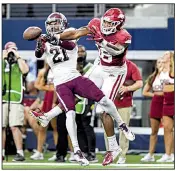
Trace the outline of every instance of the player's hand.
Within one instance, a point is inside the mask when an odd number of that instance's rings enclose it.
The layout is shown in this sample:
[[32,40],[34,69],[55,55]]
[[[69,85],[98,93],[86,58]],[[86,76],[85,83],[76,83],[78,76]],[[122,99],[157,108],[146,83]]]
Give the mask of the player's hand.
[[56,35],[52,34],[47,34],[45,37],[47,41],[48,42],[53,45],[59,45],[60,40],[58,39]]
[[89,40],[93,40],[99,43],[101,43],[103,40],[103,38],[98,36],[99,35],[95,35],[89,34],[90,37],[86,39]]
[[90,37],[91,38],[87,40],[93,40],[100,43],[103,41],[103,36],[102,38],[101,32],[97,27],[93,26],[88,29],[92,32],[91,33],[90,36],[89,34]]
[[129,91],[128,86],[121,86],[120,90],[119,91],[120,94],[122,95],[127,92]]
[[39,51],[43,48],[44,50],[45,46],[45,42],[42,37],[41,35],[37,40],[36,43],[36,50]]
[[36,44],[36,48],[37,50],[41,50],[42,46],[43,48],[43,43],[41,39],[39,39],[41,38],[37,39]]
[[45,34],[41,34],[39,38],[36,40],[40,40],[44,42],[47,42],[47,35]]

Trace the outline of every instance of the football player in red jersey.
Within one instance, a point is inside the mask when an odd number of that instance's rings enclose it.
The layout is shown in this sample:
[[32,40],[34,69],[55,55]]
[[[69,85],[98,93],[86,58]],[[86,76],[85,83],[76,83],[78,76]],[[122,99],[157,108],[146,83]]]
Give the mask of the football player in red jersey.
[[[104,94],[112,100],[114,100],[120,87],[123,83],[125,79],[127,70],[125,59],[126,53],[129,43],[131,43],[131,35],[125,30],[121,28],[125,21],[125,15],[120,9],[116,8],[112,8],[105,13],[101,20],[97,18],[92,19],[86,27],[81,28],[78,30],[73,30],[65,32],[60,34],[48,35],[46,40],[51,43],[60,42],[59,40],[75,40],[83,36],[90,34],[92,39],[96,41],[98,48],[100,56],[100,64],[94,67],[91,71],[87,72],[87,77],[94,81],[95,84],[102,90]],[[114,126],[112,117],[109,115],[103,114],[102,119],[108,138],[109,146],[109,150],[106,154],[105,158],[102,165],[107,165],[114,161],[114,160],[118,155],[121,151],[120,147],[118,146],[114,132]],[[136,139],[133,134],[122,120],[118,112],[117,111],[114,117],[118,124],[120,129],[122,129],[128,139],[132,140]],[[97,111],[102,114],[104,110],[98,106]],[[96,76],[99,78],[99,82],[95,81]]]

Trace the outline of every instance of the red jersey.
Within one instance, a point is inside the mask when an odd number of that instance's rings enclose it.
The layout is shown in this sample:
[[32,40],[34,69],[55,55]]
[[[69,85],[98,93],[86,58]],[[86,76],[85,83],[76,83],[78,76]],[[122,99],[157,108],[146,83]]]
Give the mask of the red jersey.
[[[122,66],[125,62],[126,58],[127,48],[126,49],[122,54],[115,56],[113,56],[110,54],[102,47],[97,43],[97,46],[99,53],[101,64],[101,65],[106,66]],[[102,37],[109,43],[113,44],[114,45],[118,43],[121,45],[125,45],[124,44],[129,42],[130,44],[132,36],[124,29],[122,29],[113,34],[107,35],[105,35],[101,33]],[[100,19],[96,18],[93,18],[89,23],[88,28],[92,26],[90,25],[94,25],[97,31],[97,32],[101,32],[100,27]]]
[[[137,64],[135,64],[129,60],[126,60],[127,68],[127,75],[125,81],[130,80],[136,81],[141,80],[142,80],[142,77],[138,68],[136,65]],[[132,106],[132,102],[133,92],[126,92],[128,93],[124,93],[122,97],[124,98],[120,100],[115,99],[117,100],[114,100],[115,105],[119,108],[129,107]]]

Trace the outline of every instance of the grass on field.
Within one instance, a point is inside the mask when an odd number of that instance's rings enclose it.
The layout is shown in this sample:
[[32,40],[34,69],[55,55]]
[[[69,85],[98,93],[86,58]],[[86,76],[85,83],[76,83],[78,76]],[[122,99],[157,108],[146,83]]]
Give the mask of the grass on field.
[[[103,167],[101,164],[103,159],[104,158],[102,154],[98,154],[97,157],[99,161],[98,163],[90,163],[90,165],[88,166],[81,166],[77,163],[71,163],[68,161],[67,161],[64,163],[60,163],[52,161],[48,161],[48,158],[52,157],[53,153],[52,152],[48,152],[44,154],[44,160],[35,161],[30,159],[30,156],[33,154],[29,152],[26,152],[25,154],[26,160],[23,162],[12,162],[12,160],[14,156],[12,155],[8,156],[8,161],[3,161],[2,169],[8,169],[12,170],[13,169],[18,170],[31,169],[42,170],[40,169],[46,170],[55,169],[59,170],[64,169],[73,169],[71,170],[83,169],[87,170],[92,169],[105,169],[103,170],[112,169],[156,169],[160,170],[161,169],[172,169],[174,168],[174,164],[173,163],[169,164],[167,163],[163,163],[159,164],[155,162],[147,163],[141,163],[140,160],[143,157],[139,155],[127,155],[127,164],[119,165],[116,164],[116,161],[112,164],[108,166]],[[160,156],[156,156],[156,159],[160,158]],[[66,156],[69,157],[69,156],[70,155]]]

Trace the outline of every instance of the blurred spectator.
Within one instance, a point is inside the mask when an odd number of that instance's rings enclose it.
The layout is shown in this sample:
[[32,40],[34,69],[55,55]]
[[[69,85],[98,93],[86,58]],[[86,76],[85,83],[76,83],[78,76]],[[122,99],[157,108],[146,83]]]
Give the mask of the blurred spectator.
[[34,82],[36,80],[37,70],[37,66],[36,62],[37,62],[36,58],[32,57],[34,58],[29,58],[27,61],[27,63],[29,67],[29,72],[26,78],[26,81],[29,82]]
[[151,129],[152,131],[150,136],[149,149],[149,153],[144,156],[141,160],[141,161],[146,162],[155,161],[154,154],[157,141],[157,136],[161,122],[163,106],[163,98],[164,100],[163,93],[163,79],[165,79],[161,77],[161,73],[163,69],[164,65],[163,60],[162,58],[159,58],[156,63],[155,70],[148,78],[146,81],[146,83],[143,90],[143,95],[147,97],[152,97],[152,100],[150,106],[150,114],[149,112],[150,118]]
[[7,6],[6,4],[2,4],[2,18],[6,18],[6,14]]
[[[143,85],[142,77],[140,72],[137,66],[132,61],[128,60],[126,60],[127,68],[127,73],[126,78],[124,83],[120,89],[116,100],[114,101],[118,110],[119,113],[123,121],[128,125],[129,125],[130,120],[132,111],[133,101],[132,99],[134,91],[135,91],[141,88]],[[122,150],[122,152],[117,162],[119,164],[124,164],[126,161],[126,154],[128,150],[129,146],[129,141],[122,132],[120,129],[119,138],[119,144]]]
[[163,90],[164,94],[163,109],[163,120],[164,134],[165,152],[165,154],[156,162],[174,162],[174,155],[172,150],[174,145],[173,134],[174,134],[173,130],[174,126],[174,53],[169,51],[165,53],[163,57],[165,62],[165,65],[163,71],[165,73],[160,73],[163,74],[164,82]]
[[[41,91],[45,91],[44,99],[42,107],[42,111],[45,112],[51,111],[53,102],[54,94],[53,77],[53,75],[48,65],[45,62],[45,65],[43,69],[39,71],[37,79],[35,83],[35,87]],[[42,160],[44,159],[43,152],[43,146],[45,142],[47,134],[47,127],[44,127],[40,126],[39,129],[37,140],[37,150],[30,158],[34,160]],[[57,145],[57,141],[58,137],[57,129],[56,118],[53,118],[51,121],[51,125],[53,129],[53,134],[55,147]]]
[[25,62],[20,56],[17,50],[17,45],[13,42],[8,42],[7,44],[6,42],[3,52],[3,59],[2,63],[3,73],[3,127],[2,132],[3,136],[2,141],[2,148],[3,148],[2,152],[3,158],[5,155],[6,131],[6,129],[9,126],[12,132],[17,151],[17,153],[14,158],[13,161],[23,161],[25,160],[24,155],[22,144],[22,134],[19,128],[23,125],[24,117],[24,108],[22,104],[21,104],[23,97],[23,74],[24,74],[28,73],[29,69],[28,65]]
[[85,17],[86,15],[85,11],[82,7],[82,5],[77,5],[76,17]]
[[90,4],[86,5],[84,4],[80,4],[82,5],[77,5],[76,17],[87,17],[87,13],[91,12],[93,14],[94,9],[94,5],[92,4],[93,5]]
[[24,127],[22,128],[22,132],[24,136],[23,138],[25,138],[26,133],[27,123],[29,124],[34,131],[35,135],[37,135],[38,125],[34,118],[29,115],[29,111],[34,108],[39,108],[39,105],[40,101],[38,97],[39,94],[37,89],[34,86],[34,81],[30,82],[26,82],[26,90],[24,96],[23,102],[22,102],[24,106]]
[[39,108],[40,99],[36,97],[38,96],[38,90],[36,89],[34,85],[35,83],[37,71],[36,63],[36,59],[33,57],[34,58],[29,58],[29,60],[27,60],[27,63],[29,67],[29,74],[28,72],[26,79],[25,77],[25,82],[26,88],[23,101],[24,109],[24,127],[22,128],[23,138],[25,138],[26,133],[27,123],[29,124],[34,131],[35,135],[39,134],[38,133],[38,125],[34,118],[29,115],[29,111],[34,108]]

